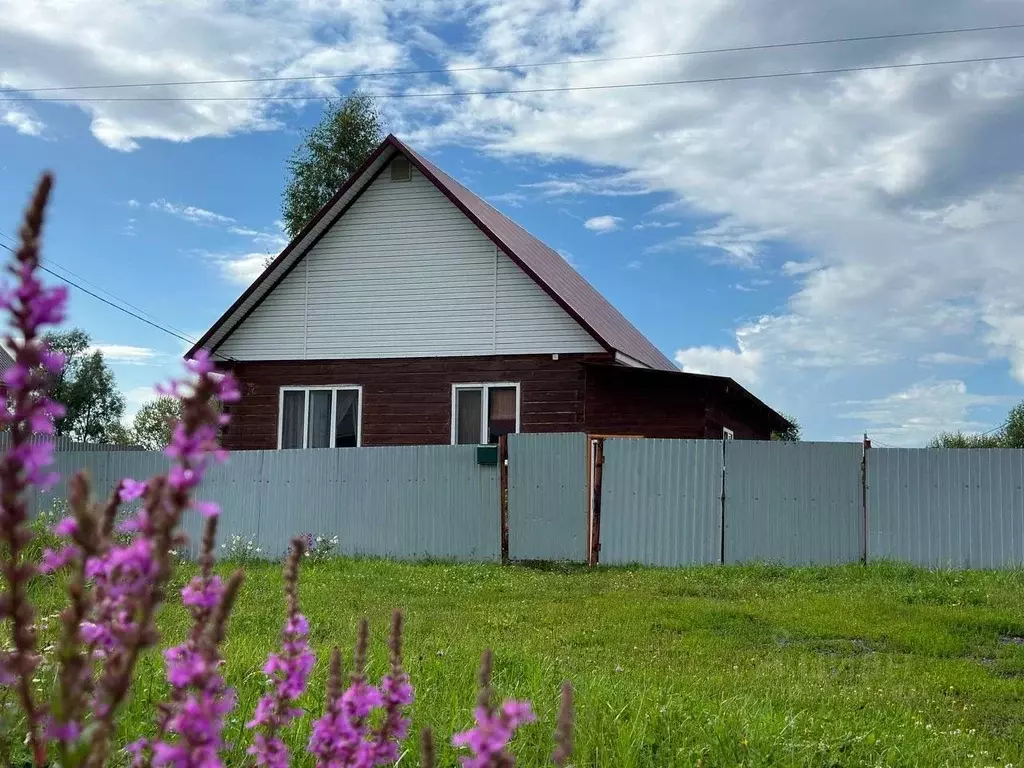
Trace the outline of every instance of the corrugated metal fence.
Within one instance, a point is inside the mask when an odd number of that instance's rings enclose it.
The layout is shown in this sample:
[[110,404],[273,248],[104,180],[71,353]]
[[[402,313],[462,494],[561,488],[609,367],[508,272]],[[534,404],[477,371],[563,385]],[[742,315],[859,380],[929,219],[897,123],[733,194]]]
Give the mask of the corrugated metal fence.
[[601,490],[600,562],[606,564],[643,563],[657,565],[681,565],[715,563],[720,560],[722,511],[721,498],[723,459],[722,445],[719,441],[650,439],[605,439],[603,452],[604,462]]
[[725,562],[731,563],[755,560],[776,560],[791,564],[835,564],[859,561],[862,557],[862,524],[863,492],[861,462],[863,450],[861,444],[725,441]]
[[927,566],[969,568],[997,568],[1020,566],[1024,560],[1024,450],[1004,449],[873,449],[867,452],[867,512],[869,557],[901,560]]
[[[236,534],[253,541],[269,557],[283,553],[291,536],[301,533],[338,535],[341,553],[413,559],[436,558],[483,561],[502,559],[674,565],[761,560],[797,565],[894,559],[925,566],[989,568],[1024,566],[1024,450],[871,449],[864,455],[859,444],[588,438],[585,434],[511,435],[508,440],[507,553],[502,553],[500,467],[479,462],[476,446],[445,446],[240,452],[210,472],[200,495],[222,505],[221,542]],[[65,477],[83,467],[90,472],[98,498],[105,496],[122,477],[146,478],[167,468],[159,453],[94,450],[57,452],[57,470]],[[62,485],[32,501],[40,509],[65,492]],[[186,531],[197,541],[199,521],[191,516]],[[598,473],[590,456],[603,456]]]
[[511,434],[508,439],[509,486],[508,491],[509,558],[513,560],[552,560],[585,562],[588,550],[588,441],[585,433],[569,434]]
[[[267,557],[283,554],[292,536],[305,532],[338,536],[340,553],[413,559],[436,558],[483,561],[500,559],[497,467],[478,465],[475,446],[429,446],[415,447],[236,452],[227,464],[210,470],[199,496],[220,503],[222,510],[218,537],[223,543],[236,534],[255,541]],[[104,497],[122,477],[144,478],[166,469],[168,461],[157,452],[68,452],[56,454],[57,471],[64,477],[82,468],[89,470],[97,496]],[[194,542],[198,540],[199,522],[193,514],[185,528]],[[64,496],[63,483],[35,504],[44,506],[55,496]]]

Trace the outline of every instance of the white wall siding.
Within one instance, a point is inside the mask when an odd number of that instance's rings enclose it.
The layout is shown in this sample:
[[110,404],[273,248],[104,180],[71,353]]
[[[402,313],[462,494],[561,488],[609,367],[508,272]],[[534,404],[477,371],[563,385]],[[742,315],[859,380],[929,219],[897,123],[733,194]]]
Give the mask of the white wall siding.
[[604,349],[504,254],[429,181],[413,168],[410,182],[392,182],[386,169],[287,277],[264,300],[226,339],[217,352],[239,359],[326,359],[588,352]]

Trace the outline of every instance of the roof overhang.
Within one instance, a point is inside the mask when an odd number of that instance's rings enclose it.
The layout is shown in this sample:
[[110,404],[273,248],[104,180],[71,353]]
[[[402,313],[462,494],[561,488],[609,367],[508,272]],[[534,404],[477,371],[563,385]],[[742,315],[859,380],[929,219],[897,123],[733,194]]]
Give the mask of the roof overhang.
[[670,371],[659,369],[634,367],[618,364],[585,361],[581,364],[587,367],[619,373],[629,376],[652,377],[659,377],[679,380],[702,381],[711,388],[728,397],[734,397],[763,412],[772,424],[772,431],[782,431],[791,426],[787,419],[733,379],[729,377],[695,373],[678,370]]

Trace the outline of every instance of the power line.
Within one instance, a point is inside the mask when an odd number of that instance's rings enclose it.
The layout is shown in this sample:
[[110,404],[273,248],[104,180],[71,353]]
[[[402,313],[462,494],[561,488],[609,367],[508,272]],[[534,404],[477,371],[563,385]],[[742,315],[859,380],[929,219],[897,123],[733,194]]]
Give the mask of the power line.
[[387,70],[302,76],[272,76],[245,78],[144,82],[138,83],[92,84],[19,89],[14,87],[0,88],[0,93],[10,92],[39,93],[43,92],[178,86],[338,80],[361,78],[376,78],[428,74],[445,74],[484,71],[502,71],[583,64],[603,63],[767,50],[892,39],[948,35],[1024,28],[1024,23],[882,34],[715,48],[610,57],[584,58],[529,63],[424,69]]
[[[758,80],[848,73],[864,71],[917,68],[930,66],[993,62],[1024,59],[1024,54],[877,65],[746,75],[616,84],[509,89],[393,93],[369,93],[375,99],[443,98],[484,95],[483,96],[613,90],[635,88]],[[3,99],[10,102],[60,102],[64,103],[115,102],[247,102],[251,101],[272,102],[328,100],[330,96],[308,96],[199,97],[95,97],[85,98],[63,97],[45,97],[41,98],[19,97]]]
[[[40,269],[100,301],[133,317],[180,340],[195,345],[195,340],[171,330],[168,328],[127,309],[87,289],[64,276],[40,264]],[[13,253],[14,249],[0,242],[0,246]]]
[[[155,322],[160,320],[151,313],[140,307],[107,290],[99,285],[48,257],[47,262],[52,265],[67,273],[116,301],[147,316]],[[0,236],[17,245],[17,241],[13,238],[0,230]],[[169,328],[179,333],[187,336],[187,333],[181,329],[167,323]]]

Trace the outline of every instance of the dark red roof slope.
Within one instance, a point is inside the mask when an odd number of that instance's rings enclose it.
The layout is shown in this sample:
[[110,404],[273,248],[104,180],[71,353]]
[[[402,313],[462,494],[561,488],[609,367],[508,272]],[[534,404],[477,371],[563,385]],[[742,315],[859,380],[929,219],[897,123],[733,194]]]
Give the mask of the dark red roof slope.
[[215,349],[273,288],[359,196],[371,177],[396,153],[402,153],[486,235],[609,351],[617,352],[654,369],[676,371],[677,367],[665,356],[556,252],[393,136],[389,135],[367,160],[363,167],[349,178],[338,192],[313,218],[268,267],[187,353],[189,358],[200,348]]

